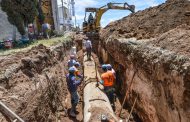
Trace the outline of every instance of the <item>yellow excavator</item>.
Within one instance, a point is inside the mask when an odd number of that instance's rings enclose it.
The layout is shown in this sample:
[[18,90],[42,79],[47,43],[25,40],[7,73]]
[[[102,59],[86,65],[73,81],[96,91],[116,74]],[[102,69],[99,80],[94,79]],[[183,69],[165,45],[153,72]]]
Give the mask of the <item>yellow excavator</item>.
[[[127,3],[111,3],[111,2],[99,8],[85,8],[85,16],[83,24],[83,33],[94,32],[99,32],[100,28],[101,28],[100,23],[101,18],[104,13],[108,10],[111,9],[124,10],[128,10],[132,12],[133,14],[135,11],[135,7],[134,5],[130,5]],[[90,12],[87,22],[86,20],[86,16],[88,12]],[[92,16],[92,13],[95,13],[95,17]]]

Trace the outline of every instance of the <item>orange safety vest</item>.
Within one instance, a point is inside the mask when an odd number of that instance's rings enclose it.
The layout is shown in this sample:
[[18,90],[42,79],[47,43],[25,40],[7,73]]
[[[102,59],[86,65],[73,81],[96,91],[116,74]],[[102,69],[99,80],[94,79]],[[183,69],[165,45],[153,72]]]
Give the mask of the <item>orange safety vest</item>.
[[80,73],[78,69],[74,66],[73,66],[75,69],[75,73],[74,71],[75,76],[79,75]]
[[104,82],[104,84],[102,85],[107,86],[113,86],[114,82],[114,76],[112,72],[110,71],[108,71],[104,73],[101,75],[101,77]]

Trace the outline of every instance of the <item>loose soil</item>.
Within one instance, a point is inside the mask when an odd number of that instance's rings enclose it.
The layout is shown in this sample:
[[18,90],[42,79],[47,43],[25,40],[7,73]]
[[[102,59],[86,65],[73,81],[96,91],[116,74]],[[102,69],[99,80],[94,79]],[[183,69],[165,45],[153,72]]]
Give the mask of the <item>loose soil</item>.
[[[0,67],[1,65],[0,74],[1,72],[0,79],[0,100],[16,113],[23,119],[26,121],[54,121],[59,120],[68,121],[82,121],[82,104],[80,103],[77,109],[79,113],[76,119],[69,118],[67,113],[70,107],[70,98],[66,82],[65,73],[67,69],[66,65],[68,58],[63,58],[69,54],[67,50],[64,46],[68,48],[70,45],[69,41],[68,43],[59,45],[56,48],[52,47],[48,48],[42,45],[37,46],[26,52],[22,52],[12,55],[5,56],[1,56],[0,61]],[[7,118],[0,114],[1,121],[6,122],[8,118]]]
[[190,30],[190,16],[187,14],[190,9],[190,2],[187,0],[168,0],[164,3],[155,7],[148,8],[142,11],[139,11],[124,18],[120,20],[111,23],[103,29],[102,30],[100,34],[101,40],[106,40],[109,38],[135,38],[140,41],[146,41],[151,41],[147,44],[151,44],[156,47],[161,47],[164,49],[170,50],[181,54],[190,56],[190,43],[188,43],[190,33],[189,28]]

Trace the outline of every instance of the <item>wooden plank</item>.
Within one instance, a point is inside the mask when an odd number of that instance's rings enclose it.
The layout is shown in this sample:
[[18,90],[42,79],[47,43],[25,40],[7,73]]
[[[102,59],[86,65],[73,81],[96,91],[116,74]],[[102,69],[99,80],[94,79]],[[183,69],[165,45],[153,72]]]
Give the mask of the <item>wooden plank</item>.
[[23,120],[15,113],[10,109],[3,103],[0,101],[0,112],[1,112],[11,119],[12,120],[17,120],[19,122],[24,122],[24,120]]

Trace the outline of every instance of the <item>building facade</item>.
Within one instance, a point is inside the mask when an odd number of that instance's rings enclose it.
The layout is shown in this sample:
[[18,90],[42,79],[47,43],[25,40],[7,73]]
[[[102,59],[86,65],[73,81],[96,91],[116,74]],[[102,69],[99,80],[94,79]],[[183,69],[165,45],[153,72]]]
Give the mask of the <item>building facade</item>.
[[74,26],[72,18],[73,17],[73,13],[72,8],[73,10],[74,6],[72,6],[72,2],[73,4],[74,0],[60,0],[61,2],[61,4],[59,4],[58,9],[59,17],[60,25],[61,25],[63,30],[72,30],[70,29]]

